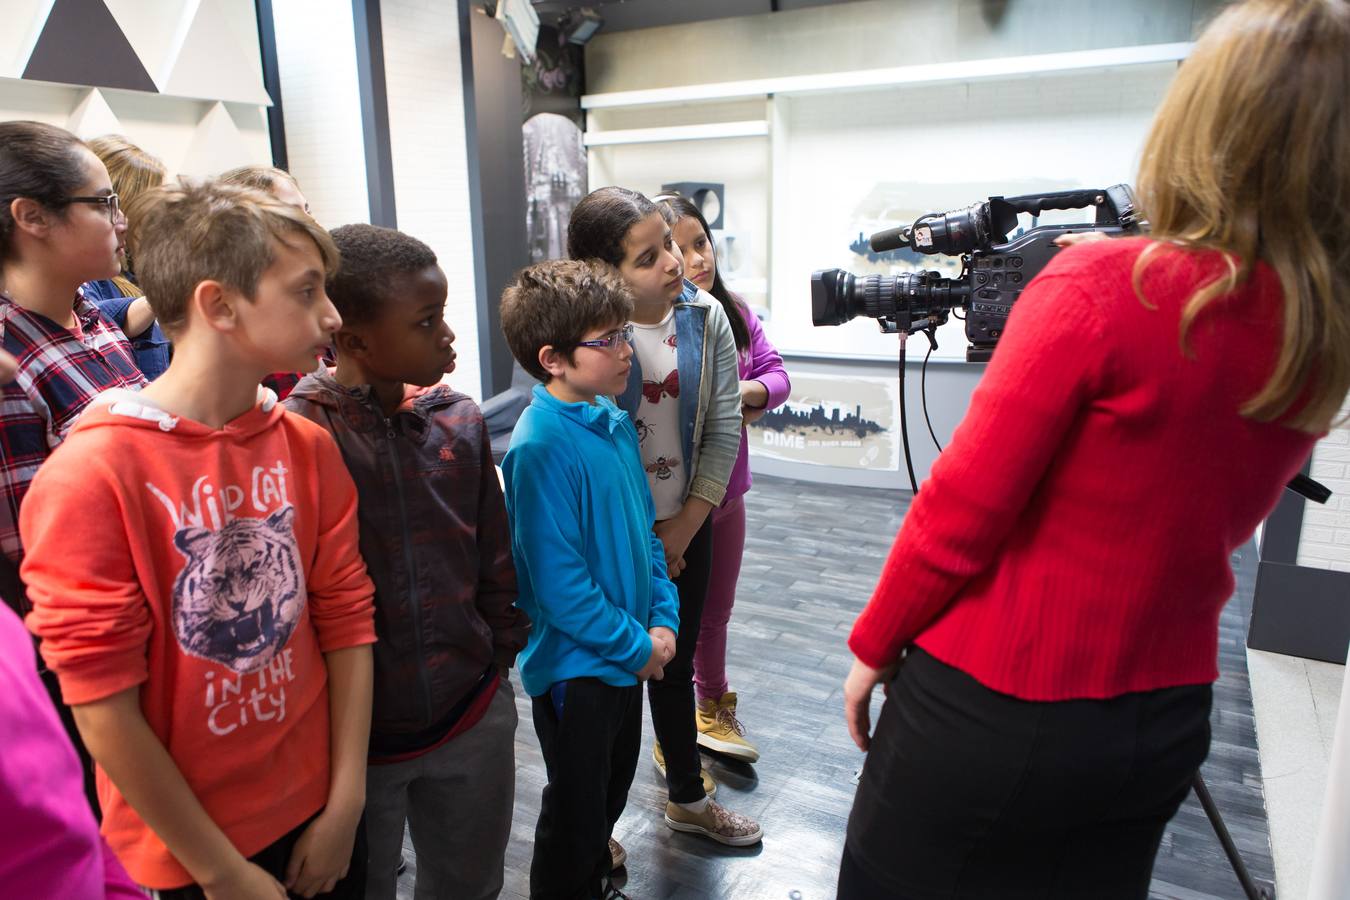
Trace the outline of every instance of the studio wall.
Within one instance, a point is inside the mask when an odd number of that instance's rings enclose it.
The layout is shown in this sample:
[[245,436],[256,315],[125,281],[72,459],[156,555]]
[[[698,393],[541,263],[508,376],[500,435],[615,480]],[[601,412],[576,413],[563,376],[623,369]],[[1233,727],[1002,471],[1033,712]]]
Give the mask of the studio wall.
[[381,0],[381,11],[395,199],[399,228],[427,243],[435,252],[450,284],[445,316],[458,337],[454,346],[459,356],[455,372],[447,379],[453,387],[481,400],[483,392],[480,368],[480,339],[475,287],[474,247],[472,238],[464,92],[461,68],[459,17],[456,3],[425,0]]
[[[628,91],[661,90],[690,99],[653,105],[596,106],[587,113],[591,187],[617,183],[648,192],[671,180],[700,180],[726,183],[726,233],[732,237],[731,286],[765,314],[765,331],[798,371],[844,371],[865,378],[895,378],[898,341],[865,318],[834,328],[814,328],[810,314],[811,271],[838,266],[860,274],[892,274],[901,268],[867,258],[864,236],[929,212],[964,207],[987,197],[1132,182],[1148,124],[1176,69],[1175,61],[1089,67],[1076,70],[891,85],[872,89],[835,89],[713,100],[699,99],[700,90],[722,83],[912,66],[1161,44],[1182,48],[1219,4],[1109,3],[1009,4],[1002,18],[985,15],[992,5],[968,1],[939,4],[897,0],[857,3],[596,36],[587,47],[587,95],[618,104]],[[927,374],[927,399],[937,439],[946,444],[984,367],[966,363],[963,324],[954,320],[939,331],[940,347]],[[902,480],[903,460],[893,467],[801,465],[752,451],[755,469],[813,479],[896,487]],[[922,480],[937,452],[919,415],[918,374],[928,343],[919,337],[908,342],[911,439],[916,475]],[[954,277],[960,264],[950,257],[926,257],[922,266]],[[1090,220],[1091,211],[1042,217],[1042,222]],[[720,136],[721,131],[762,124],[754,136]],[[856,407],[842,387],[837,402],[844,411]],[[1053,13],[1056,29],[1043,27]]]
[[1297,563],[1302,566],[1350,573],[1350,405],[1341,411],[1342,421],[1318,445],[1313,454],[1310,476],[1330,489],[1334,493],[1326,505],[1307,504],[1304,511]]
[[0,119],[32,119],[65,127],[85,138],[111,133],[121,134],[162,159],[171,173],[203,177],[240,164],[272,162],[265,112],[272,102],[263,86],[256,14],[251,0],[7,0],[0,37]]
[[314,217],[327,228],[370,220],[370,215],[352,3],[329,0],[273,0],[273,11],[289,167],[309,201]]

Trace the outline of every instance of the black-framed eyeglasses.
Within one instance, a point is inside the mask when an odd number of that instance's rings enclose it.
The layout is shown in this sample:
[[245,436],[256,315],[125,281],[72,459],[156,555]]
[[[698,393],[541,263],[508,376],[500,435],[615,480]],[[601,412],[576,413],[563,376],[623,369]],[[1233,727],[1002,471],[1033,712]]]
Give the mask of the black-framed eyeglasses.
[[115,224],[121,214],[119,196],[115,193],[102,196],[74,196],[65,198],[67,202],[96,204],[103,205],[107,207],[110,220]]
[[578,342],[577,347],[589,347],[610,350],[615,350],[621,342],[631,341],[634,329],[632,324],[628,324],[598,339]]

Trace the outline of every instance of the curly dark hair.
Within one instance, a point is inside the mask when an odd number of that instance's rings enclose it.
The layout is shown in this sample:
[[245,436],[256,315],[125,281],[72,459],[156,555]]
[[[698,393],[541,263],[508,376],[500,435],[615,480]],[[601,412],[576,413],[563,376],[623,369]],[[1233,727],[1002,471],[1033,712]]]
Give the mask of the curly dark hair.
[[568,256],[574,260],[599,260],[612,266],[618,266],[624,258],[624,241],[631,227],[652,213],[660,213],[658,207],[642,194],[625,188],[611,186],[597,189],[582,199],[572,211],[569,222],[567,240]]
[[594,329],[625,324],[631,315],[633,303],[630,291],[620,274],[611,266],[591,260],[553,260],[522,269],[503,293],[500,310],[502,328],[511,351],[522,367],[534,377],[546,383],[552,378],[539,362],[539,349],[550,345],[572,364],[574,352],[586,333]]
[[390,281],[400,275],[415,274],[438,264],[436,254],[425,243],[398,230],[366,224],[350,224],[333,229],[331,236],[342,257],[336,273],[327,279],[326,290],[345,323],[357,325],[369,323],[377,317]]

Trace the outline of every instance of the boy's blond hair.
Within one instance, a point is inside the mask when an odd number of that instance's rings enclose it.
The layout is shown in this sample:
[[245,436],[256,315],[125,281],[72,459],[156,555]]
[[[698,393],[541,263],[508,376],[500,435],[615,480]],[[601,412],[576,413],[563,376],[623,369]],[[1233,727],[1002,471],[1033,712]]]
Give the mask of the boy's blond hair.
[[[108,134],[91,139],[86,143],[107,169],[114,192],[119,196],[122,207],[131,207],[141,195],[163,185],[167,175],[166,164],[120,135]],[[141,297],[143,292],[137,284],[132,281],[124,270],[112,279],[124,297]]]
[[137,276],[162,329],[172,337],[186,327],[190,299],[200,282],[214,280],[253,299],[261,275],[275,260],[274,240],[292,244],[297,238],[313,240],[322,258],[326,276],[331,277],[339,264],[339,253],[327,232],[306,214],[260,190],[212,181],[167,186],[145,194],[127,214],[134,226],[128,240],[137,263]]
[[298,190],[298,182],[292,174],[278,167],[258,165],[247,165],[232,169],[220,174],[216,180],[225,183],[271,192],[278,180],[286,180]]

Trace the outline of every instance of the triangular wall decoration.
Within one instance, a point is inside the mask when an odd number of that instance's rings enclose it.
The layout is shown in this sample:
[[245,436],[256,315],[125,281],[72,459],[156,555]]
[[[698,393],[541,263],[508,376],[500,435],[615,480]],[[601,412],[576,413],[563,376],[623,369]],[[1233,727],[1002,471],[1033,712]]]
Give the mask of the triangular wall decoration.
[[164,93],[180,96],[219,100],[270,106],[272,101],[263,86],[256,39],[250,46],[242,46],[229,13],[221,7],[222,0],[202,0],[165,85]]
[[[174,62],[178,57],[181,46],[198,8],[199,0],[103,0],[144,66],[160,90],[164,91]],[[252,3],[240,3],[252,10]]]
[[68,120],[66,127],[70,131],[85,140],[107,134],[120,134],[125,130],[99,89],[91,88],[86,92]]
[[53,5],[53,0],[4,0],[4,23],[0,30],[0,77],[19,79],[26,66]]
[[24,79],[154,92],[158,89],[110,12],[101,0],[56,0],[22,75]]
[[223,102],[213,104],[197,126],[185,156],[177,168],[179,174],[194,177],[205,177],[217,175],[231,168],[252,162],[247,144]]

